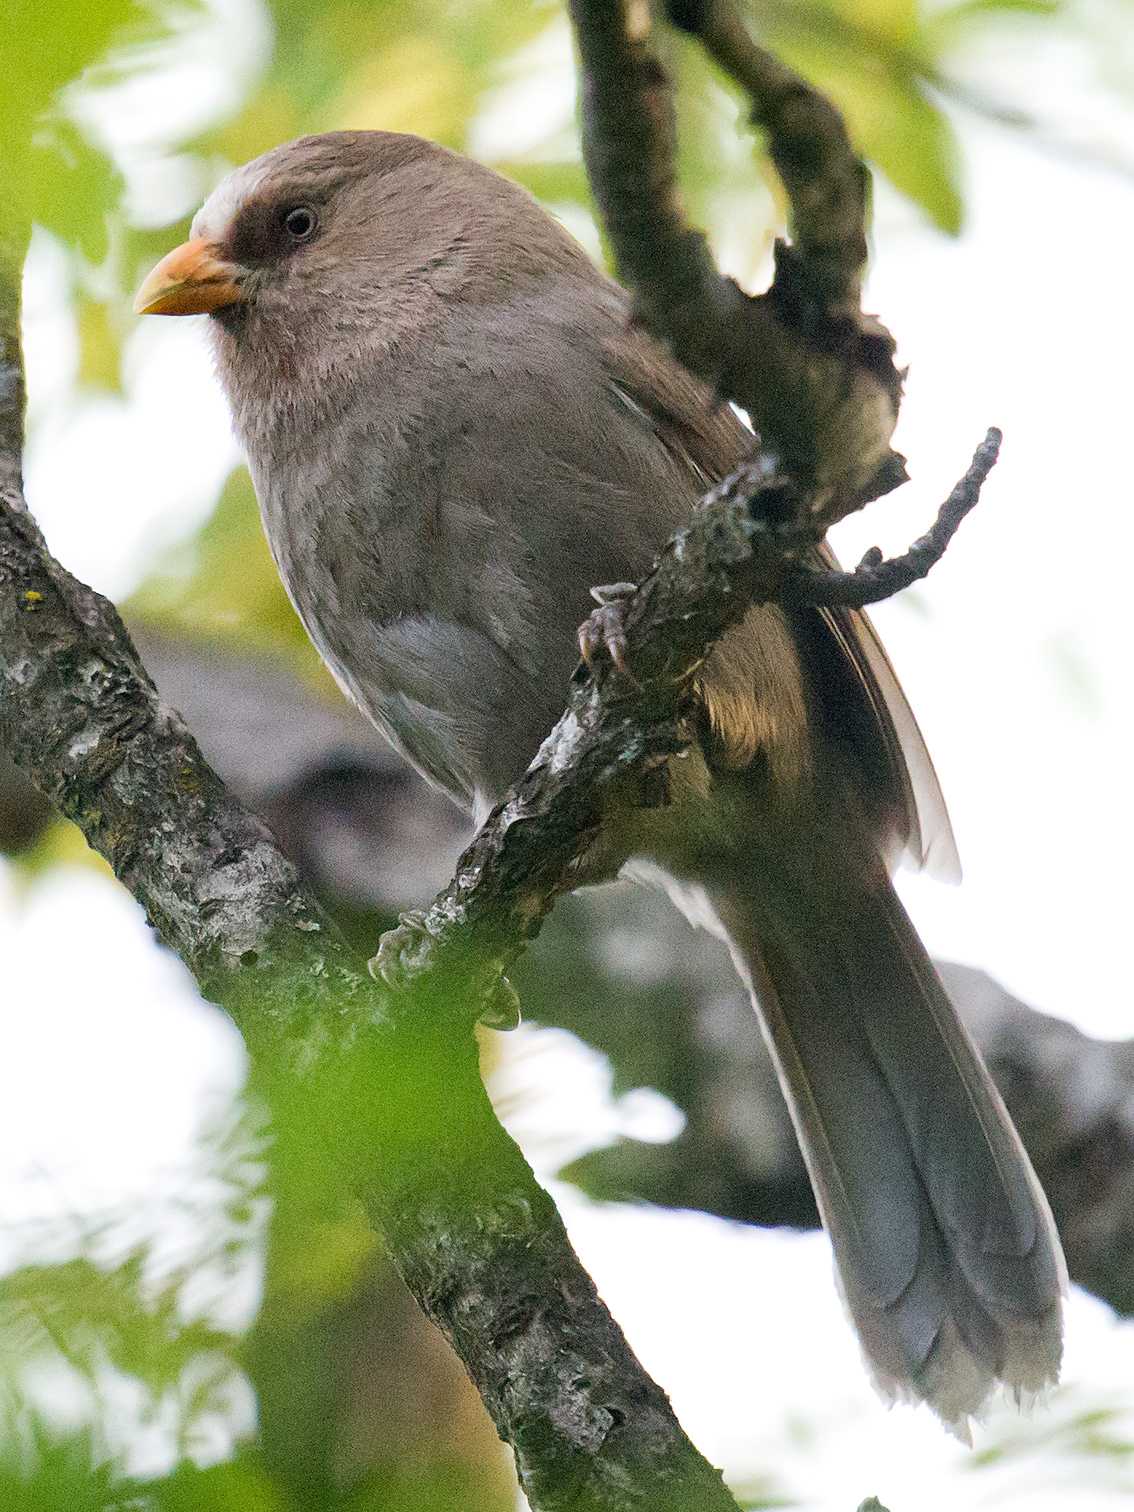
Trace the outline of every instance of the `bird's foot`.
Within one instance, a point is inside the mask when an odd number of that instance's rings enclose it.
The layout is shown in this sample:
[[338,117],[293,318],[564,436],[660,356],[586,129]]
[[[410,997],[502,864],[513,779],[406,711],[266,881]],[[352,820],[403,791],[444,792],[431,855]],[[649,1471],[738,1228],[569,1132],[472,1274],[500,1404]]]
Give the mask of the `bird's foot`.
[[378,952],[368,963],[368,969],[372,977],[395,989],[400,988],[423,967],[433,937],[425,924],[426,916],[423,912],[400,912],[398,926],[384,932],[380,939]]
[[635,583],[619,582],[612,584],[592,587],[590,591],[598,606],[578,629],[578,642],[581,654],[588,667],[594,669],[594,659],[600,648],[605,648],[619,671],[634,680],[626,662],[628,646],[626,634],[626,620],[629,602],[638,589]]
[[485,999],[478,1015],[478,1021],[489,1028],[500,1031],[508,1031],[518,1028],[521,1022],[521,1011],[519,997],[507,977],[500,973]]

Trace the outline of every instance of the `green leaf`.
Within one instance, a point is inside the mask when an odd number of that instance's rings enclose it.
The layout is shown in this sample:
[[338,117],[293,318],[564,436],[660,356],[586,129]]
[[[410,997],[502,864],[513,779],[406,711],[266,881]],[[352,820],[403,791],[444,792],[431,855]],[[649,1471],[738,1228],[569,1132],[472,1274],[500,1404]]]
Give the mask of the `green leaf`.
[[997,19],[1005,16],[1032,15],[1042,18],[1055,18],[1069,9],[1063,0],[962,0],[962,3],[947,7],[926,18],[927,22],[935,25],[950,25],[975,20]]
[[80,358],[78,378],[81,385],[113,393],[120,393],[121,330],[115,325],[109,305],[82,294],[78,301],[76,312],[80,351]]
[[201,1469],[184,1461],[168,1476],[156,1481],[132,1482],[129,1488],[120,1487],[120,1494],[128,1488],[137,1499],[129,1503],[123,1494],[120,1504],[125,1512],[127,1507],[138,1507],[142,1496],[154,1512],[290,1512],[288,1504],[266,1476],[257,1455],[245,1451],[233,1460]]
[[976,44],[996,26],[1014,25],[1022,31],[1026,27],[1033,35],[1036,28],[1064,18],[1070,20],[1068,5],[1062,0],[962,0],[962,2],[931,13],[924,18],[921,30],[922,45],[930,56],[937,57],[959,46]]
[[0,55],[0,81],[6,103],[2,128],[29,136],[41,116],[50,106],[56,92],[104,55],[113,39],[129,22],[139,27],[147,15],[137,0],[75,0],[46,8],[37,0],[6,0],[4,20],[4,48]]
[[26,1266],[0,1280],[0,1333],[3,1339],[2,1363],[5,1373],[38,1356],[57,1352],[84,1374],[92,1375],[104,1357],[157,1392],[174,1383],[185,1366],[197,1354],[226,1348],[232,1341],[205,1323],[183,1323],[178,1316],[178,1293],[185,1277],[178,1275],[161,1287],[147,1285],[144,1275],[145,1251],[135,1250],[114,1268],[102,1267],[83,1257],[55,1266]]
[[872,7],[833,2],[829,4],[813,4],[756,11],[761,41],[833,100],[843,114],[855,150],[885,173],[894,185],[923,208],[935,224],[952,235],[960,231],[963,217],[960,150],[950,123],[928,94],[934,65],[916,28],[905,24],[898,12],[883,7],[875,17]]
[[117,1476],[113,1466],[102,1457],[93,1434],[87,1429],[57,1443],[41,1425],[34,1425],[29,1435],[32,1447],[28,1465],[22,1469],[0,1466],[0,1512],[291,1512],[291,1503],[286,1503],[267,1478],[256,1455],[246,1451],[234,1460],[201,1469],[184,1461],[169,1475],[154,1481]]

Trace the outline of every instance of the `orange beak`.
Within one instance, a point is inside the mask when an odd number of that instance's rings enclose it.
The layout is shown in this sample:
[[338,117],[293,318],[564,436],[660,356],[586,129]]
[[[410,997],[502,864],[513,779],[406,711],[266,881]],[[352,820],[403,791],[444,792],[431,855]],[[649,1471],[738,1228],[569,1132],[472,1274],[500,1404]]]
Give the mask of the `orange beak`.
[[139,314],[184,315],[210,312],[241,299],[237,265],[224,258],[218,245],[202,236],[177,247],[158,263],[145,280],[136,297],[133,308]]

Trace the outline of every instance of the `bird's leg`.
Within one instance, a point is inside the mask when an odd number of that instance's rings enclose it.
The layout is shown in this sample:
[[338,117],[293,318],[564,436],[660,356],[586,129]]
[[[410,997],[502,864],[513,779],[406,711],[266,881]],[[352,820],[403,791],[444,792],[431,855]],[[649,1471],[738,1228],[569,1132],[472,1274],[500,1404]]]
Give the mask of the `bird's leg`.
[[637,590],[637,584],[628,582],[617,583],[592,587],[590,591],[598,606],[578,628],[578,642],[581,654],[587,665],[593,670],[595,653],[604,646],[619,671],[633,680],[625,659],[628,644],[626,636],[626,616],[629,602]]

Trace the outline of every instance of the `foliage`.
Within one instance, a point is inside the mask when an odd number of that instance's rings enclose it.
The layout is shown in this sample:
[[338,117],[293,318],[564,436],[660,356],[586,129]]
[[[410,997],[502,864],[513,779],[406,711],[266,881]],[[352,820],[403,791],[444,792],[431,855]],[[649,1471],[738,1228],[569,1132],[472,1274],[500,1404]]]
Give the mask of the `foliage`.
[[139,32],[145,14],[134,0],[94,0],[60,6],[53,26],[35,0],[12,0],[4,16],[4,45],[0,52],[0,84],[5,102],[19,102],[4,111],[0,120],[0,154],[7,166],[9,213],[39,221],[97,262],[106,254],[106,216],[114,210],[120,187],[110,163],[73,127],[59,93],[105,56],[111,44],[129,29]]
[[[100,1508],[128,1505],[273,1508],[276,1504],[252,1462],[205,1468],[232,1455],[232,1430],[242,1417],[249,1432],[251,1392],[236,1359],[230,1298],[233,1288],[255,1283],[265,1211],[262,1161],[251,1121],[226,1114],[204,1132],[194,1167],[187,1168],[167,1207],[143,1219],[130,1209],[26,1224],[19,1235],[21,1263],[0,1280],[0,1506]],[[142,1440],[171,1473],[155,1492],[152,1472],[144,1484],[130,1473],[131,1445]],[[174,1251],[168,1235],[179,1230],[192,1236]],[[167,1230],[164,1244],[150,1236],[154,1228]]]
[[54,1442],[41,1427],[34,1446],[34,1467],[29,1474],[18,1474],[0,1467],[0,1512],[97,1512],[285,1512],[285,1507],[254,1455],[245,1453],[229,1461],[201,1469],[189,1463],[180,1464],[168,1475],[155,1480],[116,1476],[112,1466],[99,1459],[93,1435],[88,1431]]

